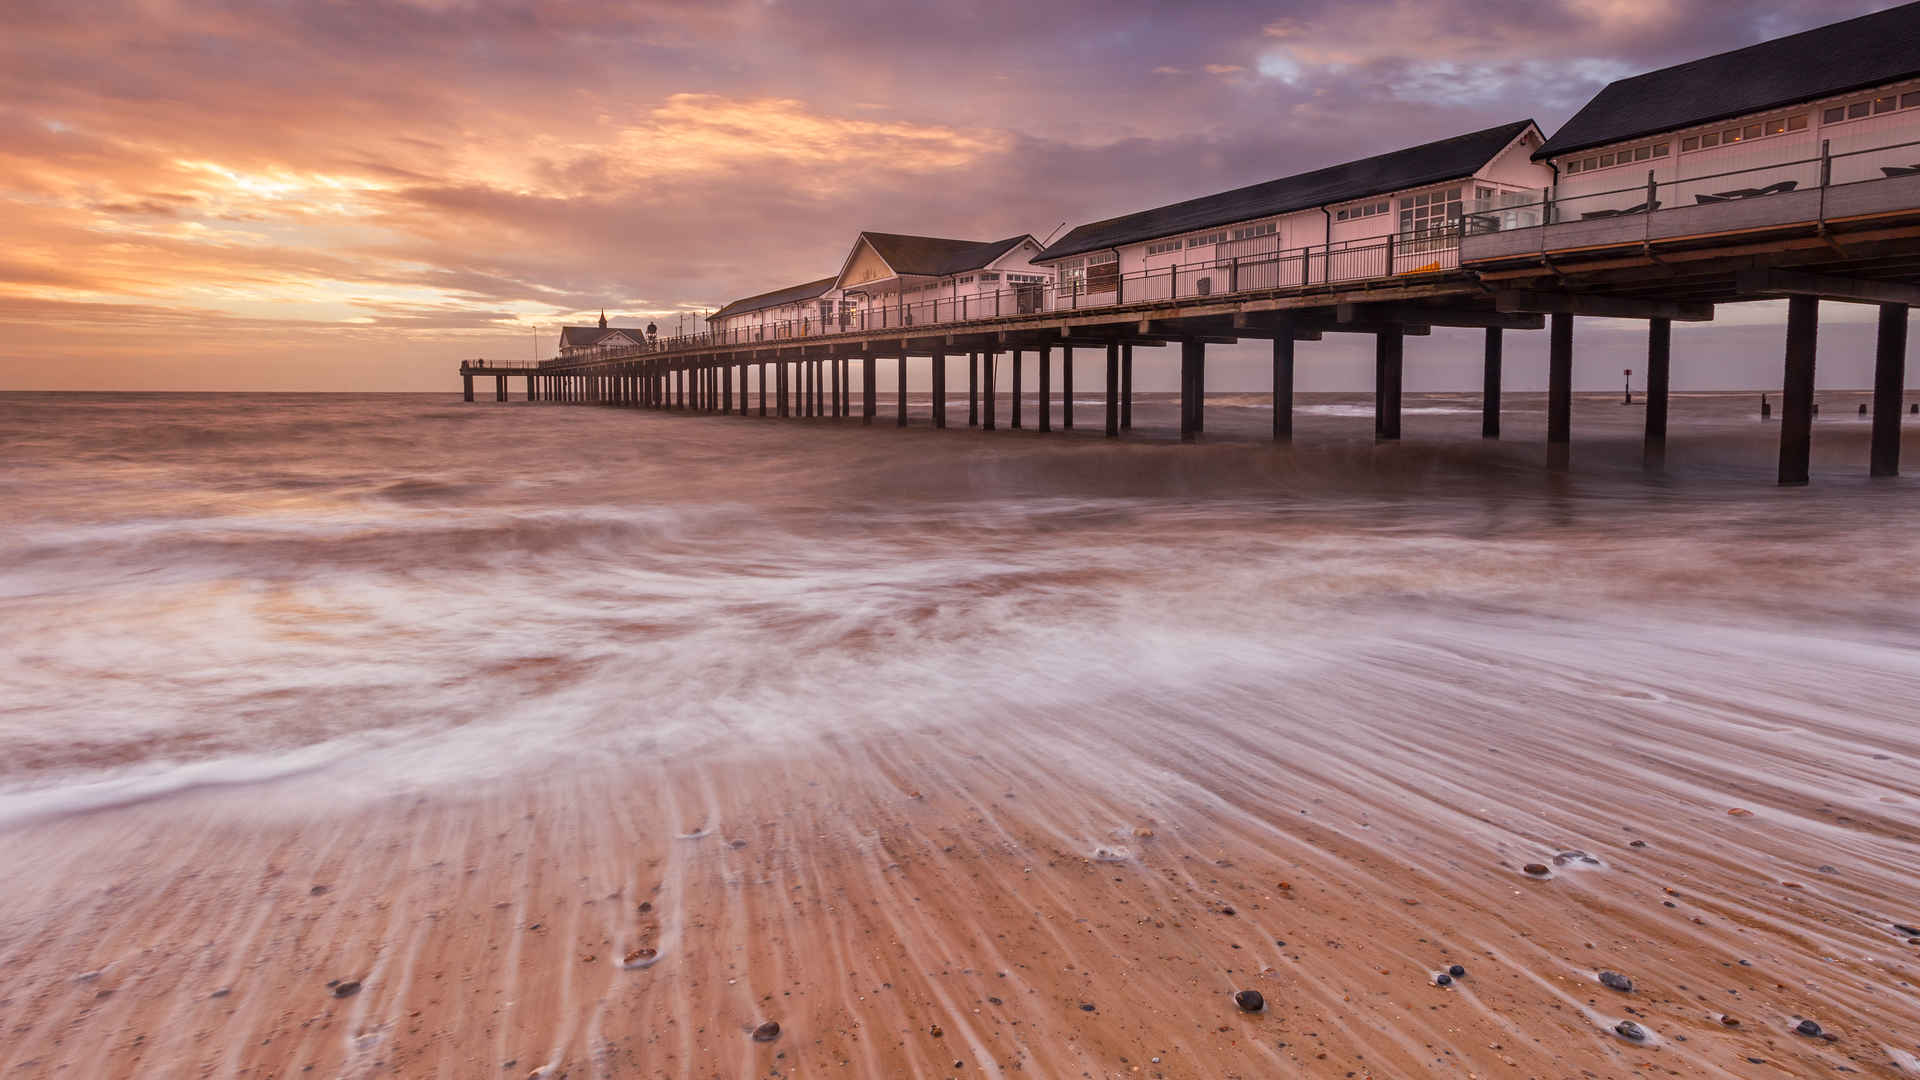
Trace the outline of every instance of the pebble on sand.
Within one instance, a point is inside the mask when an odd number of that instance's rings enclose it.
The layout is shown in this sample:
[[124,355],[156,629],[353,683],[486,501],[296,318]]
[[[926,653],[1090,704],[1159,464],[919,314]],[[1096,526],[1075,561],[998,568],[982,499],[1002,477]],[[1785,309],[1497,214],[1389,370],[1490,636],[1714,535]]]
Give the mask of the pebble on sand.
[[1550,872],[1549,867],[1544,864],[1538,863],[1529,863],[1523,869],[1526,874],[1536,877],[1543,877],[1548,876]]
[[342,981],[333,986],[332,993],[336,998],[344,998],[356,994],[361,988],[361,982],[356,981]]
[[658,956],[657,950],[649,947],[641,947],[633,950],[626,954],[623,961],[624,965],[628,967],[644,967],[654,962]]
[[1614,1031],[1622,1037],[1635,1042],[1643,1042],[1646,1037],[1645,1031],[1635,1022],[1628,1020],[1624,1020],[1615,1025]]
[[930,1036],[934,1038],[941,1038],[944,1034],[943,1028],[938,1024],[932,1024],[929,1029]]
[[1823,1033],[1821,1026],[1816,1022],[1810,1019],[1801,1019],[1794,1029],[1795,1033],[1806,1037],[1815,1038],[1821,1037]]
[[1611,989],[1622,992],[1632,992],[1633,984],[1629,978],[1621,974],[1609,970],[1599,972],[1598,979],[1601,984]]
[[1920,928],[1905,924],[1893,923],[1893,930],[1909,937],[1920,937]]
[[766,1021],[755,1028],[752,1033],[753,1041],[765,1043],[773,1041],[778,1038],[781,1032],[780,1024],[773,1021]]
[[1463,965],[1455,964],[1449,967],[1448,974],[1455,978],[1459,978],[1464,977],[1467,973]]
[[1738,1027],[1742,1023],[1739,1019],[1731,1015],[1723,1014],[1719,1017],[1719,1021],[1723,1026],[1730,1027]]
[[1090,1013],[1095,1011],[1095,1006],[1091,1003],[1081,1003],[1079,1007],[1081,1011]]
[[1453,980],[1452,976],[1447,973],[1440,973],[1433,978],[1436,985],[1444,987],[1452,984]]
[[1258,990],[1244,989],[1236,992],[1233,997],[1236,1004],[1242,1011],[1253,1013],[1262,1011],[1265,1006],[1264,997]]

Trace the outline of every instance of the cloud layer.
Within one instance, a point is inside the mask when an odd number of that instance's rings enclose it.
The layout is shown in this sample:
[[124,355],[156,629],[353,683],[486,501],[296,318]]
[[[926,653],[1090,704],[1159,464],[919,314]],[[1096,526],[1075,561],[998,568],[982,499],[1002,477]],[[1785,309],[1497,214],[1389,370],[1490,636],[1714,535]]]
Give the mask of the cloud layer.
[[1532,114],[1549,130],[1608,79],[1885,6],[1860,0],[1785,11],[1756,1],[1575,0],[1493,5],[1445,0],[1304,0],[1266,5],[1088,2],[927,5],[830,0],[826,4],[432,0],[273,5],[134,0],[85,6],[14,0],[0,61],[0,387],[446,389],[446,363],[463,354],[524,358],[560,325],[610,311],[628,322],[691,320],[731,298],[831,273],[860,228],[974,237],[1037,233]]

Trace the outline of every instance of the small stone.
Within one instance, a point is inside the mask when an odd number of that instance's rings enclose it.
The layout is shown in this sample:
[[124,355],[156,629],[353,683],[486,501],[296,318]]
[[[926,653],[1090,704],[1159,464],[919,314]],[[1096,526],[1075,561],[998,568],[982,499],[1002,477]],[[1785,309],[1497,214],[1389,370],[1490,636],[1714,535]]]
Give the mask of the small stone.
[[944,1034],[943,1028],[938,1024],[932,1024],[929,1029],[929,1034],[934,1038],[941,1038]]
[[1816,1039],[1822,1035],[1822,1028],[1818,1023],[1810,1019],[1803,1019],[1793,1028],[1796,1034]]
[[222,987],[212,992],[209,996],[214,999],[224,998],[230,994],[230,988]]
[[1635,848],[1645,848],[1647,845],[1647,841],[1637,839],[1630,842],[1628,846]]
[[743,839],[738,839],[731,841],[729,846],[735,850],[742,849],[747,846],[747,841]]
[[653,910],[653,904],[649,901],[642,901],[637,906],[637,911],[642,914],[649,913]]
[[1643,1042],[1646,1037],[1645,1031],[1635,1022],[1628,1020],[1623,1020],[1614,1027],[1615,1032],[1624,1038],[1636,1042]]
[[1740,1027],[1741,1021],[1735,1017],[1723,1013],[1719,1018],[1719,1022],[1724,1026],[1729,1027]]
[[1133,829],[1133,835],[1138,838],[1150,838],[1154,836],[1154,829],[1142,826]]
[[361,984],[358,980],[340,982],[333,986],[332,993],[336,998],[345,998],[355,994],[361,989]]
[[1452,984],[1453,980],[1452,976],[1447,973],[1441,973],[1435,976],[1434,981],[1436,985],[1444,987]]
[[317,896],[323,895],[329,891],[329,886],[322,884],[315,884],[310,889],[310,896]]
[[1091,1013],[1095,1011],[1095,1006],[1090,1003],[1081,1003],[1079,1007],[1081,1011]]
[[998,1006],[1003,1004],[1002,999],[994,996],[990,996],[986,999],[990,1004]]
[[657,959],[658,953],[656,949],[648,947],[641,947],[633,950],[625,955],[623,962],[628,967],[648,966]]
[[1253,1013],[1262,1011],[1265,1006],[1263,995],[1259,991],[1250,989],[1244,989],[1236,992],[1233,997],[1236,1004],[1242,1011]]
[[781,1032],[780,1024],[773,1021],[766,1021],[755,1028],[752,1033],[753,1041],[764,1043],[776,1040]]
[[1749,817],[1753,816],[1753,812],[1743,808],[1732,808],[1727,811],[1728,816],[1743,817]]
[[1920,929],[1910,925],[1896,923],[1892,925],[1894,930],[1909,937],[1920,937]]
[[1455,978],[1464,977],[1467,973],[1465,968],[1461,965],[1456,964],[1450,966],[1448,970],[1449,975]]
[[1523,869],[1526,874],[1536,877],[1546,877],[1550,872],[1549,867],[1544,864],[1538,863],[1529,863]]
[[1232,916],[1236,915],[1236,910],[1230,906],[1220,908],[1220,914],[1224,916]]
[[1616,972],[1610,971],[1601,971],[1598,976],[1600,983],[1608,988],[1623,992],[1632,992],[1633,984],[1629,978]]
[[1823,864],[1816,868],[1817,872],[1829,875],[1834,875],[1839,873],[1836,867],[1828,864]]

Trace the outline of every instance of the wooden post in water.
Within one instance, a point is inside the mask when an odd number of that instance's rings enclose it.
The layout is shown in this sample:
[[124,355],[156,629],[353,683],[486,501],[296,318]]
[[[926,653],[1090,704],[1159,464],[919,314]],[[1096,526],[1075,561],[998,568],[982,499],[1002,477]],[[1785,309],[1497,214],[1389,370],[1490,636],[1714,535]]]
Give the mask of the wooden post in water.
[[1502,387],[1503,329],[1491,326],[1485,330],[1483,381],[1482,438],[1497,440],[1500,436],[1500,422]]
[[1295,365],[1295,342],[1289,325],[1283,324],[1280,331],[1272,341],[1272,394],[1273,400],[1272,437],[1277,442],[1290,442],[1292,438],[1294,399]]
[[936,429],[943,429],[947,426],[946,421],[946,355],[943,349],[935,348],[932,354],[931,367],[932,426]]
[[1180,437],[1183,442],[1195,442],[1201,432],[1201,418],[1203,410],[1201,403],[1204,384],[1203,366],[1205,344],[1198,340],[1184,338],[1181,342],[1180,401]]
[[904,347],[897,360],[897,427],[907,427],[907,365],[908,359]]
[[1120,426],[1122,430],[1130,430],[1132,425],[1133,379],[1133,347],[1130,342],[1121,344],[1121,377]]
[[1788,297],[1788,319],[1782,403],[1782,423],[1777,483],[1788,486],[1806,485],[1810,478],[1811,423],[1814,412],[1815,363],[1817,348],[1818,297],[1806,295],[1796,295]]
[[1901,409],[1905,377],[1905,357],[1908,335],[1908,306],[1903,304],[1882,304],[1879,311],[1872,421],[1870,475],[1876,477],[1891,477],[1899,475]]
[[988,350],[981,354],[982,366],[982,408],[983,412],[982,427],[983,431],[992,431],[996,429],[995,419],[997,408],[996,383],[996,351]]
[[860,357],[862,368],[862,424],[868,426],[872,425],[877,415],[877,375],[875,370],[873,353],[869,350],[862,353]]
[[1022,365],[1022,350],[1017,347],[1012,350],[1011,369],[1011,404],[1009,422],[1009,428],[1016,430],[1021,429]]
[[1401,390],[1404,344],[1404,334],[1399,326],[1380,330],[1376,337],[1376,439],[1387,441],[1398,440],[1401,435]]
[[1567,471],[1571,464],[1570,442],[1571,396],[1574,316],[1568,313],[1555,313],[1550,316],[1549,333],[1549,380],[1547,430],[1548,468],[1555,472]]
[[1643,464],[1649,468],[1660,468],[1665,464],[1670,377],[1671,320],[1663,318],[1651,318],[1648,325],[1648,368],[1647,372],[1645,434],[1643,444]]
[[1119,343],[1109,340],[1106,349],[1105,393],[1105,435],[1110,438],[1118,437],[1120,431],[1119,412]]
[[474,402],[475,398],[473,386],[473,375],[463,372],[462,376],[463,384],[463,397],[465,402],[470,403]]
[[777,359],[773,363],[775,370],[776,417],[780,419],[788,419],[789,413],[788,374],[786,361]]
[[1038,391],[1037,430],[1043,433],[1051,431],[1051,377],[1052,359],[1051,346],[1043,343],[1037,352],[1038,368]]
[[1073,399],[1074,391],[1073,368],[1074,350],[1071,345],[1062,345],[1062,430],[1067,431],[1073,430]]
[[968,427],[977,427],[979,423],[979,353],[971,350],[968,354]]

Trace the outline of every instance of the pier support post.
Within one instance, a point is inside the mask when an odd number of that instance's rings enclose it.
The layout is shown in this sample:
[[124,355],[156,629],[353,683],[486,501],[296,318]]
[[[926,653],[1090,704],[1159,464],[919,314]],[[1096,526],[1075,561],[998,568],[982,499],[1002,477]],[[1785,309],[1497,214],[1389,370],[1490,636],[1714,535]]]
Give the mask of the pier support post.
[[475,400],[473,386],[473,377],[469,374],[463,373],[462,377],[463,383],[463,397],[465,402],[471,403]]
[[786,361],[776,359],[773,363],[775,370],[776,417],[780,419],[787,419],[789,415],[788,376]]
[[1400,327],[1396,326],[1380,331],[1376,336],[1376,440],[1393,441],[1401,438],[1401,393],[1404,347],[1404,335]]
[[1882,304],[1879,309],[1871,442],[1870,476],[1893,477],[1899,474],[1901,411],[1905,377],[1905,358],[1908,335],[1908,306],[1903,304]]
[[870,351],[862,353],[860,358],[862,374],[862,423],[866,426],[871,426],[877,415],[877,377],[873,355]]
[[897,421],[897,426],[903,428],[907,426],[907,355],[903,349],[898,359],[897,374],[897,401],[896,405]]
[[843,358],[836,357],[828,361],[832,374],[832,390],[831,413],[833,419],[838,420],[844,416],[846,392],[845,381],[845,362]]
[[1073,415],[1074,375],[1073,369],[1074,351],[1072,345],[1063,345],[1061,370],[1062,376],[1062,431],[1071,431],[1074,427]]
[[982,430],[987,431],[994,431],[996,427],[997,398],[996,391],[996,367],[997,353],[991,349],[981,353],[982,369]]
[[721,413],[732,413],[733,387],[733,366],[729,363],[718,365],[719,375],[721,382]]
[[1293,421],[1295,369],[1295,342],[1290,327],[1283,324],[1282,331],[1272,340],[1272,384],[1273,408],[1272,433],[1274,441],[1282,443],[1290,442],[1292,438]]
[[1180,435],[1182,442],[1195,442],[1203,430],[1204,360],[1205,345],[1202,341],[1187,339],[1181,341],[1181,412]]
[[1570,442],[1570,426],[1574,315],[1567,313],[1555,313],[1550,316],[1549,337],[1549,378],[1547,430],[1548,468],[1552,471],[1567,471],[1571,465]]
[[1123,343],[1121,349],[1121,377],[1120,426],[1122,430],[1130,430],[1132,426],[1133,382],[1133,347],[1131,343]]
[[1482,437],[1488,439],[1500,439],[1503,348],[1503,330],[1497,326],[1485,329],[1483,384]]
[[1671,321],[1663,318],[1649,319],[1645,433],[1643,447],[1643,464],[1649,468],[1661,468],[1665,464],[1670,381]]
[[1817,345],[1818,297],[1795,294],[1788,299],[1788,319],[1782,403],[1782,424],[1777,483],[1789,486],[1806,485],[1810,478],[1810,456]]
[[1038,385],[1037,431],[1044,433],[1052,431],[1051,416],[1051,379],[1052,357],[1051,346],[1043,344],[1037,351],[1038,369],[1037,367]]
[[946,421],[946,355],[943,350],[935,349],[931,358],[932,400],[932,426],[936,429],[943,429],[947,426]]
[[1012,350],[1011,369],[1011,403],[1009,421],[1009,429],[1018,430],[1022,425],[1021,408],[1022,388],[1022,350],[1016,347]]
[[827,397],[825,383],[829,373],[827,360],[813,360],[812,364],[814,371],[814,415],[819,418],[824,418],[828,416],[827,407]]
[[968,354],[968,427],[977,427],[979,423],[979,353],[971,350]]
[[1110,341],[1106,348],[1105,393],[1105,434],[1109,439],[1119,436],[1119,343]]

